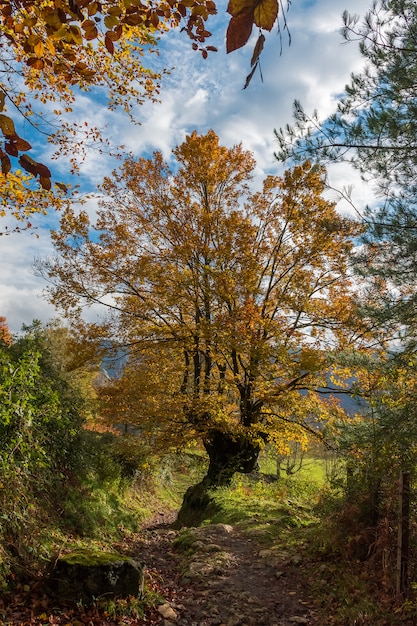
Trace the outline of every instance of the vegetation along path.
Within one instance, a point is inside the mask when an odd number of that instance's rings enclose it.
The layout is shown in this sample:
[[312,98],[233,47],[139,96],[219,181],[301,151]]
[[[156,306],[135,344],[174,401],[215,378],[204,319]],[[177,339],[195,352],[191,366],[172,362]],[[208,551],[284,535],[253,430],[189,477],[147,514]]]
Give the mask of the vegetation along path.
[[148,523],[140,534],[132,535],[117,547],[144,561],[147,566],[147,583],[149,599],[142,614],[132,599],[116,602],[99,602],[93,607],[60,604],[48,594],[39,581],[19,586],[0,602],[0,624],[6,626],[22,626],[52,624],[80,626],[84,624],[110,626],[118,625],[133,626],[149,625],[174,626],[290,626],[294,624],[316,624],[302,570],[300,557],[281,550],[266,549],[255,534],[245,534],[234,526],[222,523],[178,531],[172,529],[173,514],[160,514],[159,518]]

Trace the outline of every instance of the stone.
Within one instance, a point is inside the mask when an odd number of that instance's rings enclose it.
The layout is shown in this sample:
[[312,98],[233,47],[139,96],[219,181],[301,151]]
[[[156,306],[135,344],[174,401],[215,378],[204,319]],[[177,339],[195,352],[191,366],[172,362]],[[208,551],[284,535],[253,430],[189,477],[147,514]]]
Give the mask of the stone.
[[234,532],[234,527],[231,525],[226,524],[222,523],[217,523],[219,524],[212,524],[211,527],[212,530],[217,531],[223,532],[227,534],[230,534]]
[[175,610],[171,607],[169,603],[165,603],[157,607],[157,609],[160,614],[166,620],[171,621],[175,621],[177,618],[177,614]]
[[[203,543],[201,550],[204,552],[209,552],[207,553],[214,552],[219,552],[223,551],[223,548],[217,544],[211,543],[205,544]],[[194,543],[193,546],[194,548]]]
[[141,597],[143,593],[145,566],[137,561],[117,553],[109,552],[101,552],[86,550],[77,550],[57,559],[55,566],[49,581],[51,589],[59,598],[76,602],[91,603],[94,599],[102,596],[111,597],[121,597],[134,596]]
[[302,556],[298,555],[293,555],[290,562],[295,565],[300,565],[303,561],[303,560]]
[[186,574],[188,578],[189,577],[193,578],[196,576],[206,576],[212,574],[214,569],[213,565],[206,562],[194,561],[189,564],[188,570]]

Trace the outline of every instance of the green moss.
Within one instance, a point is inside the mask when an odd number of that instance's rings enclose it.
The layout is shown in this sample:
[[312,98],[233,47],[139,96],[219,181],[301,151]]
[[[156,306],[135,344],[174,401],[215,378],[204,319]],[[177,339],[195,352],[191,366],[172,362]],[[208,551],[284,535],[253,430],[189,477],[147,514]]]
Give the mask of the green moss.
[[126,561],[130,559],[114,552],[101,552],[85,549],[82,549],[75,551],[61,557],[61,560],[64,561],[70,565],[93,566],[107,565],[115,562]]
[[179,535],[174,540],[172,545],[174,549],[186,552],[190,550],[195,543],[197,539],[196,534],[188,529],[186,529],[181,531]]

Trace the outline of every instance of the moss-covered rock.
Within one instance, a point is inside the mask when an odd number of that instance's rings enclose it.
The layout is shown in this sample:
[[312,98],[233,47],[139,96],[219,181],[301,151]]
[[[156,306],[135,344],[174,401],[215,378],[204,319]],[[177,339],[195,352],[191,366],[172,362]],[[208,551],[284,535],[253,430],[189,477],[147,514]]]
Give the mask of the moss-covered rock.
[[112,552],[101,552],[86,550],[78,550],[60,557],[57,561],[50,578],[50,587],[59,598],[71,601],[89,603],[95,599],[103,596],[112,597],[140,596],[143,594],[144,574],[145,566],[134,559]]

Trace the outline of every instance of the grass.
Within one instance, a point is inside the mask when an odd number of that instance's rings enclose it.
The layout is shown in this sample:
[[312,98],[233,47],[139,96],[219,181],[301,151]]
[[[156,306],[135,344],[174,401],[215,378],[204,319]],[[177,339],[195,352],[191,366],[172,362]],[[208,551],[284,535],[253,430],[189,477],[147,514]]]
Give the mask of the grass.
[[271,539],[279,534],[285,529],[289,530],[306,526],[317,522],[318,520],[314,512],[312,495],[310,485],[300,480],[287,480],[271,484],[266,484],[261,481],[255,482],[245,477],[237,477],[230,488],[218,489],[213,495],[215,504],[213,516],[208,519],[205,523],[226,523],[239,526],[243,530],[257,530],[265,530],[265,539]]
[[[334,513],[341,508],[340,493],[332,492],[328,479],[329,463],[311,455],[306,457],[300,471],[293,475],[282,474],[279,480],[268,482],[264,475],[275,474],[276,463],[272,457],[264,456],[261,460],[261,473],[256,476],[236,475],[231,487],[216,490],[213,495],[215,505],[204,524],[221,523],[232,524],[267,548],[280,549],[301,558],[300,573],[309,584],[316,605],[319,622],[331,626],[393,626],[417,623],[416,605],[410,598],[395,609],[391,595],[383,589],[375,573],[375,564],[348,559],[341,544],[342,528],[335,532]],[[31,510],[32,532],[26,534],[24,565],[28,572],[47,566],[57,553],[76,549],[111,550],[115,548],[127,550],[143,522],[160,511],[177,510],[188,486],[200,482],[207,461],[199,455],[190,452],[161,459],[147,471],[125,479],[117,468],[109,462],[98,471],[88,470],[79,484],[67,485],[59,501],[60,509],[58,515],[55,507],[34,503]],[[140,618],[143,603],[118,601],[110,601],[107,611],[109,616],[128,614]],[[194,537],[186,530],[179,535],[177,542],[182,550],[190,549]],[[9,567],[9,555],[0,551],[0,575],[3,558],[5,572]],[[146,602],[151,603],[153,590],[149,589]]]
[[[417,624],[417,610],[415,601],[399,601],[385,588],[380,576],[381,566],[371,560],[361,561],[344,554],[343,540],[348,540],[341,527],[335,532],[335,524],[339,518],[335,515],[343,505],[340,495],[340,489],[332,491],[328,478],[330,465],[324,460],[310,456],[297,474],[290,476],[283,474],[279,480],[271,483],[238,474],[229,488],[219,489],[212,493],[215,506],[211,507],[212,513],[203,524],[224,523],[233,525],[256,540],[266,548],[285,551],[291,557],[296,556],[300,561],[300,575],[309,585],[316,609],[318,623],[335,626],[394,626]],[[174,543],[183,552],[192,551],[192,545],[195,540],[194,532],[184,529]],[[268,474],[273,464],[262,458],[261,469]]]

